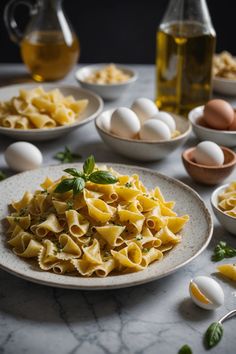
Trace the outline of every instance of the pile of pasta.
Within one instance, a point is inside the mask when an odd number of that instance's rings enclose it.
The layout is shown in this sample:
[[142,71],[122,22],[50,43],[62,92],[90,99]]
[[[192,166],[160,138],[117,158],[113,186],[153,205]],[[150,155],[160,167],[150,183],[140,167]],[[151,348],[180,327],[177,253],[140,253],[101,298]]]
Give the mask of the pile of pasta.
[[7,128],[22,129],[26,130],[29,129],[47,129],[54,128],[58,126],[66,125],[74,123],[78,119],[79,115],[83,113],[88,104],[88,99],[75,100],[73,96],[64,96],[58,88],[47,92],[41,87],[34,88],[36,89],[28,90],[20,89],[18,97],[14,97],[8,101],[0,102],[0,125]]
[[229,216],[236,218],[236,181],[232,181],[229,186],[225,189],[223,193],[218,196],[218,206],[223,212]]
[[36,259],[40,268],[45,271],[51,270],[58,274],[71,273],[82,276],[92,276],[105,277],[112,272],[118,274],[141,271],[154,261],[162,259],[165,252],[170,250],[181,241],[180,231],[189,219],[188,215],[178,216],[173,209],[174,201],[166,201],[158,187],[149,191],[140,180],[138,175],[121,175],[114,170],[108,169],[119,179],[116,184],[103,185],[86,182],[86,186],[81,193],[74,196],[71,191],[64,193],[54,193],[55,188],[65,176],[53,182],[49,177],[41,184],[42,190],[36,190],[34,194],[27,191],[21,200],[13,202],[11,206],[14,210],[7,218],[9,225],[8,233],[10,237],[8,243],[13,247],[13,251],[17,256]]

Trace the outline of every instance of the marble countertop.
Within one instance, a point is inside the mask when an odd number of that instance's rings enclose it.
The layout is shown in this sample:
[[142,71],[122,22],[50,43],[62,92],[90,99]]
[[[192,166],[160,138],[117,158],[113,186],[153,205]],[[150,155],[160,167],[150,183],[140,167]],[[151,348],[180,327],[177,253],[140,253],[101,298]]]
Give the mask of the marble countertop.
[[[225,240],[236,247],[236,239],[225,231],[214,218],[215,228],[212,241],[206,250],[195,260],[177,272],[163,279],[147,284],[125,289],[105,291],[80,291],[60,289],[37,285],[20,279],[0,270],[0,354],[12,354],[56,354],[113,354],[140,353],[151,354],[176,354],[181,346],[187,343],[192,349],[194,354],[206,353],[203,346],[203,334],[210,323],[218,319],[228,311],[236,307],[236,286],[229,282],[219,280],[225,292],[225,304],[215,311],[206,311],[195,306],[189,298],[188,285],[191,278],[197,275],[209,275],[215,272],[215,266],[210,259],[215,244],[220,240]],[[138,164],[117,155],[104,145],[98,135],[92,122],[67,136],[54,141],[45,142],[36,144],[44,154],[44,164],[56,164],[53,155],[67,144],[73,151],[82,154],[83,158],[92,153],[98,162],[110,161],[131,164]],[[142,164],[143,166],[151,168],[178,179],[196,189],[210,207],[209,198],[214,188],[196,185],[186,174],[181,161],[181,148],[165,160],[159,162]],[[105,108],[123,105],[130,105],[134,98],[142,96],[154,99],[154,89],[155,73],[154,66],[135,66],[139,73],[139,81],[118,101],[106,104]],[[0,85],[18,83],[29,80],[23,65],[0,65]],[[236,318],[226,321],[223,338],[217,347],[211,350],[212,353],[235,354],[235,330]],[[3,152],[13,140],[0,136],[0,170],[8,171],[3,158]],[[184,147],[195,145],[197,140],[192,136]],[[63,83],[77,84],[72,74]],[[236,171],[228,180],[236,177]]]

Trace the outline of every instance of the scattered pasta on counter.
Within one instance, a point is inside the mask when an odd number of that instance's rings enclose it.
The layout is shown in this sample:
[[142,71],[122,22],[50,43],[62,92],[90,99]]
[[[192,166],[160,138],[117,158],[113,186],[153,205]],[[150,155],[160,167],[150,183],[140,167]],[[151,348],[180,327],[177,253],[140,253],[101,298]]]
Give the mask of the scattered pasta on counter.
[[[138,175],[122,175],[110,168],[103,166],[102,170],[94,166],[93,178],[82,181],[81,172],[74,169],[67,169],[66,172],[70,173],[74,178],[63,176],[55,181],[48,178],[41,184],[41,188],[33,193],[26,191],[21,200],[12,202],[11,207],[14,211],[7,217],[9,225],[8,233],[10,237],[8,243],[18,257],[36,258],[40,269],[60,274],[69,273],[81,276],[90,276],[107,277],[110,273],[119,274],[144,270],[150,263],[161,260],[165,252],[170,250],[181,241],[180,232],[189,219],[188,215],[180,216],[173,210],[175,201],[166,201],[158,187],[153,190],[148,190],[140,180]],[[116,179],[112,183],[102,184],[97,183],[98,173],[104,176],[104,172]],[[75,186],[77,180],[76,188],[79,188],[76,193]]]
[[28,130],[26,129],[48,129],[70,124],[74,123],[85,110],[88,104],[88,99],[75,100],[73,96],[69,96],[65,97],[59,89],[55,89],[47,92],[41,87],[37,87],[37,88],[30,90],[19,89],[19,96],[13,98],[8,101],[0,102],[0,125],[7,128]]

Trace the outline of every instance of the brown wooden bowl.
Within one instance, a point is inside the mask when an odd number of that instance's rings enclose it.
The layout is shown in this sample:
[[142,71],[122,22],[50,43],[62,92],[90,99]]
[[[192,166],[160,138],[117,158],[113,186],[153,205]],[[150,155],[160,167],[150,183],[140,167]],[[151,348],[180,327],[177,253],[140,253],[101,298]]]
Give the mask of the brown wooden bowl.
[[182,160],[185,168],[188,173],[192,178],[194,180],[203,184],[210,185],[215,185],[220,183],[231,174],[235,167],[236,163],[236,155],[233,151],[228,148],[221,146],[221,148],[224,154],[224,164],[221,166],[209,166],[196,163],[193,158],[193,152],[196,147],[189,148],[182,153]]

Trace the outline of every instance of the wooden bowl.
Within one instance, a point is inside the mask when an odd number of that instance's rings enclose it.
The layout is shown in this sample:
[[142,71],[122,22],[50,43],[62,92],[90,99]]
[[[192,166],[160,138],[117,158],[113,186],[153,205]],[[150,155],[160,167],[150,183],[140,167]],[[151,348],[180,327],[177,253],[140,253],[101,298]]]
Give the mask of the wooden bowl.
[[188,173],[192,178],[194,180],[203,184],[210,185],[215,185],[220,183],[231,174],[235,167],[236,163],[236,155],[233,151],[228,148],[220,146],[224,154],[224,164],[221,166],[209,166],[196,163],[193,158],[193,151],[195,150],[195,146],[186,150],[182,153],[182,160],[185,168]]

